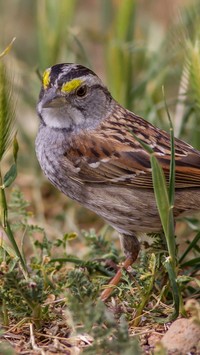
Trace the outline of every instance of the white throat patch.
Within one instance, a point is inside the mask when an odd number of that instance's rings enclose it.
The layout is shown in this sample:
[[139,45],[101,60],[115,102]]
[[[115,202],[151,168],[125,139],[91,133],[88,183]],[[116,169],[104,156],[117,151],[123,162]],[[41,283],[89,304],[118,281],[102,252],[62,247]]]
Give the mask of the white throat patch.
[[62,106],[64,107],[48,108],[44,108],[39,111],[40,108],[38,106],[38,110],[40,113],[44,122],[48,127],[55,128],[64,129],[62,128],[69,129],[70,127],[74,127],[78,126],[84,122],[84,118],[81,112],[75,108],[70,106]]

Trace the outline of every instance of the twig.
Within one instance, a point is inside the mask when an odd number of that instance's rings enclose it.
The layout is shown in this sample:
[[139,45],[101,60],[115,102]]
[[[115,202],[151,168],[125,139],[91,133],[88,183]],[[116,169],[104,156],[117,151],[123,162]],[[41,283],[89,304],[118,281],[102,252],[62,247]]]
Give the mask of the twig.
[[33,350],[38,351],[43,355],[45,355],[45,354],[44,350],[38,347],[35,341],[34,333],[33,328],[33,324],[31,323],[29,323],[30,333],[30,342]]

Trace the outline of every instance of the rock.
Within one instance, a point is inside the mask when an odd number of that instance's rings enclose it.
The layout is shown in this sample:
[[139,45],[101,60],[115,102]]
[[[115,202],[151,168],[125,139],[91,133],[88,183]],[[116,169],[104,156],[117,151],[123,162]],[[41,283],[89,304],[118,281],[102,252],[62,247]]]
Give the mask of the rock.
[[200,345],[200,326],[189,319],[181,318],[183,319],[178,319],[172,324],[167,332],[163,337],[161,340],[161,343],[168,352],[170,354],[184,355],[190,352],[190,351],[194,351],[195,354],[198,348],[199,351]]
[[152,333],[148,338],[148,343],[150,347],[150,348],[154,348],[157,343],[161,340],[162,334]]

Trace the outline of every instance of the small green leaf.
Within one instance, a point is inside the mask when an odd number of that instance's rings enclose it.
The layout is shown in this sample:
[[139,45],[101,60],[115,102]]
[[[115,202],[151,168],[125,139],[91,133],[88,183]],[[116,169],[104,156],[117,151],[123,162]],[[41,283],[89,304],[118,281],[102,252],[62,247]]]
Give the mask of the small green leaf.
[[76,238],[77,238],[77,233],[73,232],[74,233],[68,233],[64,234],[63,238],[65,242],[66,241],[72,240]]
[[178,284],[187,283],[191,281],[194,281],[194,278],[190,276],[184,275],[180,275],[182,276],[178,276],[177,279]]
[[10,186],[16,178],[17,174],[17,165],[14,163],[9,170],[5,175],[3,181],[3,188],[6,188]]

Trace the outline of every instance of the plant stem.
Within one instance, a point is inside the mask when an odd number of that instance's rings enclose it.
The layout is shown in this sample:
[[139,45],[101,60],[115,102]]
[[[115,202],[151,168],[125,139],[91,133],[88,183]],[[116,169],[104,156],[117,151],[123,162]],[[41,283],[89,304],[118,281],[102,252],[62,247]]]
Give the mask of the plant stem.
[[6,302],[4,298],[2,301],[2,308],[3,320],[3,324],[4,326],[8,326],[9,325],[8,310],[7,312]]
[[8,220],[7,204],[6,199],[5,191],[2,185],[2,179],[1,168],[0,170],[0,219],[2,226],[10,241],[16,254],[20,261],[23,269],[27,274],[28,272],[27,267],[24,259],[23,258],[21,253],[16,242],[9,223]]

